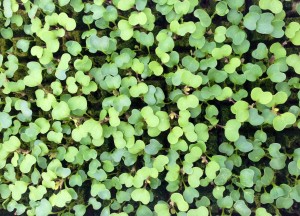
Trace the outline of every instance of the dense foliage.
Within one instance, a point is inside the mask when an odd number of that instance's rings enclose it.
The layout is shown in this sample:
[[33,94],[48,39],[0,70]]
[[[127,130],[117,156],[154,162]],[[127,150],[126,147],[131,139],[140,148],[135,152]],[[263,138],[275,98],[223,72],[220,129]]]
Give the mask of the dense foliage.
[[0,19],[0,201],[5,213],[44,216],[53,214],[66,216],[109,215],[167,216],[173,214],[182,216],[235,215],[250,216],[289,215],[299,210],[300,194],[300,149],[299,145],[300,111],[300,58],[299,54],[300,36],[300,3],[276,0],[223,0],[209,1],[187,0],[19,0],[1,0]]

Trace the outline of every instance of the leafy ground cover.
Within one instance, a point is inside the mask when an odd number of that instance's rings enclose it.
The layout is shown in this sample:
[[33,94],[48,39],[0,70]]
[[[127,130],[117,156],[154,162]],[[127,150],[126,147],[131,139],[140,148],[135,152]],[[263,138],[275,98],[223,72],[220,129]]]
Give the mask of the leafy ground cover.
[[73,216],[94,215],[183,216],[240,215],[245,216],[298,215],[300,207],[300,149],[299,145],[300,111],[300,58],[299,54],[300,36],[300,4],[292,1],[268,0],[220,0],[216,1],[180,0],[87,0],[2,0],[0,6],[0,188],[1,215],[32,215],[43,216],[50,215]]

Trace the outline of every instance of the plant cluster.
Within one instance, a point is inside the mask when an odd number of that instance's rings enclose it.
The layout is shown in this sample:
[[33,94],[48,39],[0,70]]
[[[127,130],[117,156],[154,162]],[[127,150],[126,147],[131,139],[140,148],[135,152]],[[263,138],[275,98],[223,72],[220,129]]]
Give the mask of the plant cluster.
[[289,2],[277,0],[225,0],[209,1],[187,0],[25,0],[2,0],[0,15],[0,200],[3,210],[19,215],[39,216],[54,215],[68,216],[99,215],[104,216],[149,215],[166,216],[251,215],[264,216],[292,214],[300,209],[300,149],[299,145],[300,111],[300,58],[299,54],[300,36],[300,4],[293,4],[296,15],[291,18],[287,17]]

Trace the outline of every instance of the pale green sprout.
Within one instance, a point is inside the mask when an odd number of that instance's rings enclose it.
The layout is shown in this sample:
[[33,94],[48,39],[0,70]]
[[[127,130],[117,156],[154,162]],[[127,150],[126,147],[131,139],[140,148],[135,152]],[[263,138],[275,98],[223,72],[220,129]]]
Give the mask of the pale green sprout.
[[206,165],[205,172],[206,176],[211,180],[215,179],[217,175],[216,173],[220,170],[220,166],[217,162],[213,161],[211,161]]
[[1,28],[0,31],[1,36],[5,39],[12,39],[13,37],[13,30],[9,27],[7,28]]
[[144,188],[138,188],[134,190],[131,194],[131,198],[135,201],[139,201],[146,205],[147,204],[150,202],[150,193]]
[[59,102],[57,102],[53,103],[53,109],[51,114],[53,119],[56,120],[62,120],[68,118],[70,114],[70,109],[67,103],[63,101]]
[[62,26],[68,31],[73,31],[76,27],[76,21],[74,19],[70,18],[69,18],[67,14],[63,12],[58,15],[58,23]]
[[118,23],[118,27],[120,30],[120,36],[122,40],[126,41],[130,39],[133,35],[134,33],[133,28],[127,20],[120,20]]
[[300,56],[296,54],[293,54],[289,55],[286,59],[286,61],[287,65],[291,66],[297,74],[300,74],[300,68],[298,63],[300,60]]
[[287,54],[285,49],[279,42],[275,42],[277,43],[272,44],[270,48],[270,52],[274,54],[275,58],[275,59],[279,59],[287,56],[285,55]]
[[29,199],[33,201],[37,201],[42,199],[43,197],[47,192],[46,188],[42,185],[40,185],[36,187],[32,186],[29,186],[30,193],[29,194]]
[[188,96],[183,96],[179,98],[177,102],[177,107],[178,105],[179,110],[185,110],[189,108],[194,108],[198,106],[199,104],[199,99],[194,95],[186,95]]
[[169,143],[172,144],[176,144],[181,136],[183,135],[183,131],[180,127],[176,126],[175,126],[168,135],[167,138]]
[[51,84],[51,88],[53,92],[54,95],[61,95],[61,94],[63,91],[62,87],[61,82],[57,80],[57,81],[52,82]]
[[86,206],[82,204],[78,204],[74,206],[73,209],[74,210],[76,215],[80,216],[84,216],[85,215],[87,206]]
[[154,36],[152,32],[147,33],[138,31],[134,31],[134,35],[133,36],[137,41],[138,42],[142,45],[146,46],[149,51],[150,45],[151,47],[154,43]]
[[281,91],[277,92],[274,96],[273,94],[273,98],[272,101],[267,104],[266,106],[271,107],[275,107],[276,105],[283,104],[288,100],[288,95],[284,92]]
[[218,96],[215,98],[219,101],[223,101],[227,99],[232,97],[233,93],[232,89],[228,87],[224,87],[226,88],[222,89],[222,93]]
[[141,111],[141,115],[144,119],[149,127],[157,127],[159,124],[159,118],[154,114],[153,110],[150,106],[147,106],[143,107]]
[[254,184],[253,180],[255,172],[254,174],[254,171],[252,169],[246,168],[247,169],[243,169],[240,173],[240,184],[244,187],[252,187]]
[[232,53],[232,49],[231,46],[230,46],[226,44],[221,47],[219,48],[214,48],[212,51],[212,56],[216,59],[218,60],[228,56]]
[[209,27],[211,24],[211,18],[207,13],[205,10],[201,9],[198,9],[194,11],[194,16],[198,18],[199,19],[202,26],[205,27]]
[[187,34],[188,33],[192,34],[193,33],[196,31],[196,27],[194,23],[195,22],[186,22],[180,23],[176,20],[175,20],[170,23],[170,30],[178,35],[183,36]]
[[227,0],[228,6],[233,9],[238,9],[244,5],[245,1],[246,0],[235,0],[237,1],[233,0]]
[[265,120],[263,116],[259,115],[258,110],[254,108],[250,108],[249,111],[249,117],[248,121],[251,125],[256,126],[261,125]]
[[190,186],[190,187],[195,188],[199,187],[200,183],[200,179],[203,175],[203,173],[204,173],[202,169],[198,167],[193,167],[192,170],[192,174],[191,172],[188,176],[188,182]]
[[86,111],[87,109],[87,101],[85,97],[81,96],[77,96],[70,98],[67,103],[69,104],[68,105],[71,111],[73,111],[73,112],[77,110]]
[[72,131],[72,137],[76,142],[80,142],[82,138],[84,138],[88,136],[90,134],[93,139],[93,143],[95,146],[99,146],[103,144],[103,136],[102,138],[103,130],[101,124],[97,121],[93,119],[90,119],[86,121],[81,125],[73,130]]
[[3,129],[9,128],[12,124],[12,118],[8,113],[4,112],[0,112],[0,130],[1,128],[0,132]]
[[4,15],[6,18],[10,18],[14,15],[12,14],[18,10],[18,4],[16,4],[13,2],[6,0],[4,2],[3,0]]
[[43,54],[43,48],[39,46],[33,46],[30,51],[31,55],[36,56],[39,58],[41,58]]
[[251,211],[247,205],[246,204],[244,200],[237,200],[234,204],[234,208],[240,215],[245,216],[249,216],[251,215]]
[[68,92],[74,94],[78,91],[78,86],[76,84],[76,79],[73,77],[68,77],[66,81],[67,87]]
[[185,158],[185,161],[189,163],[193,163],[200,159],[201,155],[202,155],[202,151],[200,147],[194,146],[196,147],[193,147],[191,148],[189,153],[185,155],[184,160]]
[[217,43],[221,43],[225,41],[226,37],[226,30],[227,30],[225,26],[218,26],[215,30],[214,39]]
[[169,52],[171,52],[173,49],[175,45],[174,41],[171,36],[171,33],[165,30],[161,30],[157,35],[156,38],[159,43],[158,42],[158,46],[155,50],[156,55],[161,59],[162,63],[167,63],[170,59],[170,55],[166,53]]
[[27,52],[29,48],[30,43],[31,42],[25,39],[20,39],[22,40],[18,40],[16,45],[18,49],[22,50],[22,52]]
[[189,71],[185,69],[178,69],[174,74],[172,77],[172,84],[176,86],[180,85],[182,83],[188,86],[195,88],[199,87],[202,83],[202,77],[198,75],[195,75]]
[[202,26],[200,22],[197,22],[195,23],[196,29],[189,37],[189,43],[191,47],[195,47],[199,49],[203,48],[203,47],[205,44],[205,39],[204,35],[206,31],[206,28]]
[[232,110],[230,111],[236,115],[236,117],[235,115],[237,121],[242,122],[246,122],[249,117],[249,104],[247,102],[243,101],[238,101],[233,105],[232,105],[230,109]]
[[228,64],[225,65],[223,69],[229,74],[231,74],[235,72],[237,68],[241,65],[241,60],[239,58],[235,57],[233,58],[231,58]]
[[258,19],[257,24],[256,31],[261,34],[271,34],[274,30],[274,26],[272,24],[273,18],[274,20],[274,15],[271,13],[263,13],[262,15],[261,13],[259,20]]
[[65,44],[67,48],[67,50],[71,55],[76,56],[80,54],[82,50],[82,48],[80,44],[76,41],[70,41],[70,40],[65,43]]
[[205,111],[206,115],[205,113],[205,119],[207,119],[212,125],[216,125],[217,124],[219,120],[215,117],[219,114],[219,112],[216,106],[212,105],[210,105],[206,107]]
[[23,181],[16,181],[12,184],[9,184],[9,188],[11,192],[12,197],[15,201],[19,201],[20,200],[22,196],[27,190],[28,183]]
[[160,201],[154,206],[155,213],[156,213],[161,216],[166,215],[164,216],[169,216],[171,215],[169,211],[169,206],[166,202]]
[[217,186],[213,189],[212,193],[214,197],[214,198],[219,199],[223,197],[223,194],[225,190],[225,187],[223,186]]
[[76,68],[78,71],[82,71],[84,72],[89,71],[92,67],[92,62],[89,57],[85,55],[82,59],[76,59],[74,63],[75,70]]
[[36,158],[33,156],[29,154],[27,154],[23,160],[20,165],[20,171],[23,173],[29,173],[31,169],[31,168],[36,162]]
[[128,20],[130,25],[134,26],[137,25],[145,25],[147,22],[147,17],[145,13],[143,12],[132,12],[130,15]]
[[231,178],[232,174],[232,173],[229,169],[225,168],[220,168],[220,172],[219,173],[214,180],[214,183],[219,186],[221,185],[225,185],[227,181]]
[[247,36],[245,32],[236,25],[233,25],[228,28],[227,28],[226,32],[226,36],[232,39],[233,44],[236,45],[240,45],[246,40]]
[[135,0],[119,0],[116,6],[117,6],[117,8],[123,11],[126,11],[130,9],[134,6],[135,2]]
[[186,0],[182,1],[183,2],[179,1],[176,1],[174,5],[174,10],[176,14],[181,14],[183,15],[188,13],[190,9],[191,3],[190,1]]
[[241,21],[243,17],[243,14],[239,11],[235,9],[232,9],[232,11],[231,9],[227,15],[227,20],[231,23],[235,25],[239,25],[239,24]]
[[70,0],[58,0],[58,2],[59,6],[63,7],[64,6],[68,4],[69,4]]
[[50,131],[49,133],[48,131],[47,137],[48,141],[56,143],[61,143],[63,136],[63,134],[59,132]]
[[138,84],[131,87],[129,91],[131,96],[134,97],[138,97],[147,93],[148,91],[148,86],[143,82],[142,82],[138,83]]
[[[9,54],[7,57],[8,61],[5,62],[4,65],[7,69],[6,71],[5,69],[5,73],[6,77],[11,78],[13,77],[15,73],[18,69],[19,60],[18,59],[16,56]],[[2,58],[2,63],[3,61],[3,56]]]
[[273,120],[273,126],[276,131],[281,131],[287,127],[288,126],[293,125],[296,121],[296,116],[293,114],[289,112],[285,112],[285,113],[277,115]]
[[55,76],[60,80],[65,80],[66,78],[66,72],[69,68],[69,62],[71,59],[71,55],[67,53],[64,53],[61,57],[60,61],[56,69]]
[[227,122],[224,128],[225,130],[225,136],[229,141],[234,142],[238,140],[239,136],[239,130],[241,126],[241,123],[235,119],[232,119],[228,121]]
[[248,64],[243,64],[242,68],[243,72],[246,76],[246,79],[252,82],[253,82],[259,78],[263,73],[262,69],[259,65],[250,63],[246,63]]
[[259,3],[259,7],[264,10],[268,10],[267,9],[276,14],[280,13],[283,9],[283,5],[281,1],[277,0],[260,0]]
[[256,59],[261,60],[265,58],[268,58],[268,50],[267,46],[263,43],[259,43],[257,47],[252,53],[252,57]]
[[243,18],[244,22],[243,23],[246,28],[252,31],[257,29],[257,23],[260,18],[260,14],[259,13],[250,11],[250,12],[247,13]]
[[187,125],[188,125],[190,116],[191,116],[190,112],[187,110],[183,110],[179,112],[179,116],[178,121],[179,126],[183,127]]
[[180,211],[186,211],[190,208],[189,207],[188,203],[184,200],[183,196],[179,193],[173,193],[170,198],[172,202],[173,201],[176,205],[177,207]]
[[140,188],[144,185],[144,181],[150,177],[154,178],[155,180],[158,176],[158,172],[157,169],[153,168],[143,167],[137,171],[135,176],[134,177],[132,182],[134,187],[136,188]]
[[195,188],[190,187],[186,187],[183,193],[183,196],[184,198],[189,204],[194,202],[195,198],[198,198],[200,194],[199,193]]
[[216,14],[218,14],[220,16],[226,16],[224,15],[228,14],[229,11],[227,2],[225,1],[219,1],[216,5]]
[[15,151],[20,148],[21,144],[20,140],[15,136],[11,136],[6,142],[5,140],[1,146],[1,153],[3,157],[1,158],[0,163],[0,168],[3,168],[6,164],[6,160],[9,155]]
[[198,70],[199,66],[199,62],[194,58],[192,56],[186,55],[188,56],[183,57],[181,61],[183,66],[189,71],[193,73],[194,73]]
[[108,109],[109,118],[109,122],[112,127],[116,127],[120,124],[119,113],[113,108],[115,107],[112,107]]
[[89,52],[94,53],[95,53],[98,51],[100,51],[106,54],[109,54],[116,50],[116,43],[115,39],[110,38],[106,36],[98,37],[95,31],[95,34],[92,34],[86,41],[87,48],[89,49]]
[[46,43],[46,49],[53,53],[57,52],[59,48],[59,42],[58,38],[61,37],[62,37],[66,34],[65,33],[64,29],[60,29],[51,31],[47,30],[49,29],[44,28],[37,30],[37,32],[36,33],[38,37]]
[[28,75],[24,77],[24,83],[26,86],[33,87],[40,85],[42,81],[42,69],[41,65],[37,62],[31,62],[27,63],[27,65],[28,69],[29,67]]
[[72,196],[71,195],[67,189],[62,189],[64,190],[60,190],[58,194],[54,194],[49,198],[49,202],[50,202],[52,206],[63,207],[72,200]]
[[139,154],[139,153],[145,149],[145,144],[142,140],[138,140],[133,144],[135,145],[130,146],[132,145],[127,143],[126,146],[128,148],[128,152],[135,155]]
[[257,102],[265,105],[271,102],[273,98],[273,97],[272,93],[268,92],[266,92],[262,91],[262,89],[258,87],[257,87],[253,89],[252,89],[251,93],[251,97],[254,101],[258,101]]
[[[158,76],[162,75],[163,71],[163,67],[156,61],[151,61],[148,66],[151,71],[157,76]],[[144,68],[144,65],[141,67]]]

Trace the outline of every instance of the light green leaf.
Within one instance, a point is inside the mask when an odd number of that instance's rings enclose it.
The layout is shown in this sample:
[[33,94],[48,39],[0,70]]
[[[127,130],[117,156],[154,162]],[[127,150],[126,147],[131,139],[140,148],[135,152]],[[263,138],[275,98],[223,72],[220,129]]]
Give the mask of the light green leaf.
[[26,173],[30,172],[31,168],[36,162],[36,158],[33,156],[29,154],[27,154],[23,160],[20,165],[20,170],[22,173]]
[[134,6],[135,2],[135,0],[119,0],[117,4],[117,8],[123,11],[126,11],[130,9]]
[[9,128],[12,124],[12,117],[8,114],[4,112],[0,112],[0,132],[2,128]]
[[131,198],[135,201],[139,201],[146,205],[147,204],[150,202],[150,193],[144,188],[138,188],[134,190],[131,194]]
[[56,120],[61,120],[65,119],[70,116],[70,111],[69,107],[67,103],[63,101],[62,101],[58,103],[56,103],[53,105],[53,109],[51,114],[53,119]]
[[267,9],[271,11],[276,14],[280,13],[283,9],[283,5],[281,1],[277,0],[260,0],[259,3],[259,7],[264,10],[268,10]]
[[183,212],[188,210],[189,208],[189,207],[188,203],[184,200],[183,196],[179,193],[173,193],[170,198],[172,202],[173,201],[175,203],[179,210],[179,211],[183,211]]
[[210,161],[206,166],[205,171],[206,176],[210,179],[212,180],[216,178],[216,175],[217,171],[221,170],[220,169],[220,165],[216,162],[214,161]]
[[207,208],[203,206],[198,207],[200,208],[195,209],[191,209],[187,212],[187,216],[208,216],[209,214],[209,212]]
[[240,183],[245,187],[252,187],[254,183],[253,181],[254,173],[255,175],[254,170],[246,168],[248,169],[243,169],[240,173]]
[[16,201],[19,201],[24,193],[27,191],[27,185],[29,184],[23,181],[15,181],[14,184],[10,184],[9,186],[9,190],[10,189],[12,194],[12,198]]
[[291,125],[295,123],[296,121],[296,119],[295,115],[289,112],[285,112],[285,113],[277,115],[273,120],[273,126],[276,131],[281,131],[287,127],[289,125]]
[[234,205],[234,209],[242,216],[249,216],[251,215],[251,211],[248,206],[247,206],[243,200],[239,200],[237,201],[236,201]]
[[229,120],[226,124],[224,128],[225,130],[225,136],[229,141],[234,142],[238,140],[239,136],[239,128],[241,127],[241,123],[238,121],[234,119],[230,119],[232,120]]

